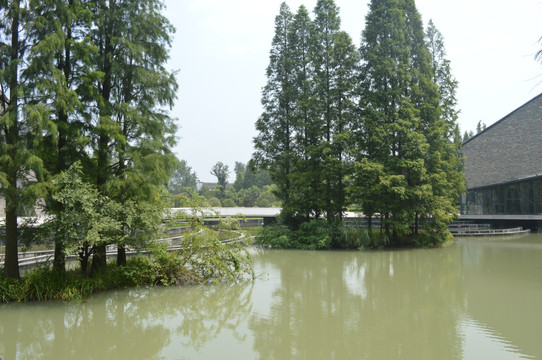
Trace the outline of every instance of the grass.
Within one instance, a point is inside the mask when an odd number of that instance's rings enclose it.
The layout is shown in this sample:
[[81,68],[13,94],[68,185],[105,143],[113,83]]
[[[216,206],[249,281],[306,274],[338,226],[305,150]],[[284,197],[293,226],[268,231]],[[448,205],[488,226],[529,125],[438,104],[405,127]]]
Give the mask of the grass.
[[155,261],[144,257],[137,257],[129,260],[126,266],[120,267],[109,265],[107,271],[91,277],[83,276],[78,269],[67,271],[63,274],[54,272],[48,267],[40,267],[25,273],[20,280],[7,279],[1,272],[0,277],[0,303],[59,300],[64,301],[80,301],[95,293],[108,290],[142,286],[169,285],[175,283],[181,283],[180,279],[186,276],[183,269],[171,261],[172,257]]
[[131,285],[129,278],[123,275],[124,270],[119,268],[100,275],[93,278],[88,278],[80,275],[79,271],[69,271],[63,274],[56,273],[45,267],[41,267],[25,274],[20,280],[6,279],[3,274],[0,277],[0,303],[58,300],[67,300],[65,301],[81,300],[97,292],[115,288],[121,288]]

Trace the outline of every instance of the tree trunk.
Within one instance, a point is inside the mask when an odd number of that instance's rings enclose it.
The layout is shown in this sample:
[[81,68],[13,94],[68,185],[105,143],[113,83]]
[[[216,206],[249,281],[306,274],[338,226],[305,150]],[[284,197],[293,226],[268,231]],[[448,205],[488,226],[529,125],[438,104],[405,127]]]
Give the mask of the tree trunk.
[[90,272],[90,276],[93,277],[98,273],[106,270],[106,244],[103,244],[95,246],[94,254],[92,260],[91,268]]
[[127,261],[126,254],[126,250],[124,246],[120,246],[119,244],[117,251],[117,266],[126,266]]
[[6,226],[5,263],[4,268],[6,278],[20,279],[18,263],[18,249],[17,247],[18,243],[17,234],[18,230],[17,221],[17,191],[16,186],[10,184],[8,187],[8,193],[6,197],[6,208],[5,212]]
[[386,214],[385,217],[385,233],[387,237],[391,242],[392,240],[392,239],[390,235],[390,230],[389,221],[389,214]]
[[66,259],[65,261],[64,245],[63,241],[57,240],[55,240],[54,256],[53,265],[53,271],[59,273],[65,273],[66,270],[65,265]]
[[87,274],[88,267],[88,263],[90,256],[90,254],[89,249],[87,244],[84,244],[79,253],[81,272],[82,276]]
[[419,223],[418,219],[419,219],[418,213],[415,213],[415,226],[414,233],[417,237],[419,228]]
[[[64,244],[63,240],[55,239],[54,248],[53,271],[61,273],[65,272],[65,261]],[[57,175],[61,171],[65,169],[65,165],[64,154],[66,142],[63,132],[62,126],[59,126],[58,137],[58,143],[57,148],[58,152],[57,157],[57,166],[56,164]]]

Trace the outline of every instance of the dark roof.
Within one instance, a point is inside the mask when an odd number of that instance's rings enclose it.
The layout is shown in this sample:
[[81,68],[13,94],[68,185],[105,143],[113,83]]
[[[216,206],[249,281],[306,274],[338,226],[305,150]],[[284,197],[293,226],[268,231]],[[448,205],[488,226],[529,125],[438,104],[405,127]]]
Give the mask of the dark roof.
[[541,93],[513,111],[494,123],[482,131],[478,133],[463,143],[463,145],[469,143],[469,142],[483,134],[495,126],[504,121],[515,114],[517,112],[521,110],[529,105],[533,102],[535,102],[540,99],[542,98],[542,93]]

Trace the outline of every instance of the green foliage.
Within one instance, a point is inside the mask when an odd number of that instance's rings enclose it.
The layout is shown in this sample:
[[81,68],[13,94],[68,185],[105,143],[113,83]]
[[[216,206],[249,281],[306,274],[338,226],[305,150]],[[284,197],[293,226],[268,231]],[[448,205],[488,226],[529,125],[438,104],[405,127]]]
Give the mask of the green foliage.
[[[6,271],[10,277],[18,277],[17,258],[17,211],[33,204],[36,198],[44,198],[50,213],[62,212],[57,201],[47,196],[48,180],[43,174],[53,177],[77,161],[81,161],[85,180],[92,179],[100,194],[114,200],[125,209],[156,204],[161,201],[161,190],[173,171],[176,160],[170,149],[175,143],[176,126],[165,110],[172,107],[177,88],[175,76],[165,68],[173,27],[162,14],[163,4],[160,0],[89,2],[55,0],[51,1],[8,1],[0,9],[0,70],[1,91],[0,136],[0,190],[6,199],[6,236],[7,240]],[[109,202],[102,207],[112,212],[109,216],[129,227],[135,216],[113,209],[115,203]],[[116,232],[110,239],[122,243],[133,235]],[[58,242],[55,253],[59,256],[65,252]]]
[[173,202],[173,207],[178,208],[184,207],[188,207],[190,202],[190,198],[188,195],[184,194],[176,194],[175,196],[174,194],[172,198]]
[[[277,186],[273,184],[267,172],[263,170],[257,171],[250,166],[248,166],[241,162],[236,162],[235,171],[236,175],[236,179],[232,187],[226,190],[219,184],[216,189],[211,191],[207,185],[202,185],[199,191],[199,195],[207,199],[206,206],[213,207],[217,207],[221,206],[228,207],[281,207],[280,202],[275,195],[277,191]],[[178,207],[186,207],[184,206],[175,206]],[[175,202],[180,204],[180,201]]]
[[57,241],[62,242],[67,253],[72,253],[85,244],[90,247],[102,241],[106,241],[110,234],[119,230],[119,225],[114,223],[113,218],[120,208],[98,193],[95,187],[83,181],[81,167],[75,164],[70,169],[59,174],[52,182],[53,187],[52,198],[61,205],[61,211],[57,212],[48,225],[55,230],[55,237]]
[[238,203],[240,206],[247,207],[252,207],[256,206],[256,202],[261,193],[262,189],[254,185],[247,189],[242,189],[237,193],[237,197]]
[[265,227],[259,232],[256,241],[259,244],[269,246],[273,248],[283,249],[294,248],[291,239],[293,232],[288,227],[278,224],[273,224]]
[[368,250],[377,249],[381,249],[389,245],[389,240],[387,236],[383,234],[378,231],[369,231],[366,229],[361,229],[349,228],[345,230],[345,240],[344,242],[345,248],[350,249]]
[[[175,171],[168,184],[168,189],[170,193],[175,194],[189,193],[196,190],[198,179],[196,173],[192,171],[191,167],[187,165],[186,160],[180,160],[177,165]],[[183,207],[181,206],[175,206],[178,207]]]
[[163,205],[155,200],[151,202],[142,200],[138,202],[131,200],[126,200],[122,205],[115,201],[98,193],[97,189],[92,185],[84,181],[81,167],[76,163],[67,170],[62,172],[52,180],[51,198],[58,203],[57,210],[44,227],[52,234],[56,245],[59,245],[63,255],[79,253],[82,264],[82,271],[87,271],[86,263],[99,246],[107,244],[115,244],[119,247],[129,246],[133,249],[140,250],[147,248],[151,241],[162,232],[162,221],[164,214]]
[[[312,220],[301,225],[298,230],[294,231],[287,227],[276,224],[268,226],[262,229],[258,235],[257,243],[275,248],[287,249],[291,248],[295,249],[316,250],[329,249],[333,247],[339,247],[343,249],[352,249],[367,250],[380,249],[390,245],[389,239],[385,234],[375,230],[371,231],[364,229],[338,227],[328,225],[324,220]],[[332,247],[332,233],[335,233],[334,237],[340,239],[340,243]]]
[[257,240],[261,244],[276,248],[287,248],[311,250],[322,250],[331,248],[331,228],[324,219],[314,219],[308,222],[302,223],[298,230],[292,230],[286,227],[277,224],[268,226],[263,228]]
[[[123,206],[107,197],[99,194],[96,188],[82,179],[82,171],[80,166],[77,162],[67,170],[62,172],[52,180],[52,198],[58,205],[54,214],[44,226],[49,229],[53,235],[57,249],[55,252],[55,270],[64,272],[64,263],[59,268],[56,264],[59,257],[78,252],[80,256],[82,271],[86,273],[89,256],[94,253],[97,247],[111,243],[122,244],[127,240],[123,237],[123,230],[129,230],[139,226],[135,224],[138,216],[145,216],[141,209],[134,208],[143,206],[131,203],[127,203]],[[150,216],[139,222],[146,222],[154,217]],[[123,222],[121,218],[127,219]]]
[[0,275],[0,301],[5,303],[14,302],[39,301],[59,300],[66,301],[79,301],[97,292],[127,286],[133,286],[130,281],[123,273],[124,269],[117,268],[107,273],[103,273],[93,278],[89,278],[83,277],[74,271],[63,273],[53,271],[46,267],[41,267],[26,273],[21,280],[16,281],[3,278]]
[[217,177],[218,186],[222,187],[221,188],[221,193],[223,194],[226,188],[227,182],[229,175],[229,167],[221,162],[217,162],[212,168],[211,170],[211,174]]
[[328,222],[338,226],[342,221],[343,210],[346,206],[346,195],[347,177],[350,171],[350,163],[346,161],[355,107],[352,100],[353,90],[357,81],[358,54],[347,33],[340,31],[338,8],[332,0],[319,0],[314,8],[315,20],[311,20],[305,7],[301,6],[296,14],[292,14],[287,5],[283,3],[275,20],[275,35],[272,42],[267,71],[268,81],[262,92],[263,112],[256,124],[258,134],[254,141],[256,150],[250,165],[268,171],[277,188],[274,193],[281,202],[283,207],[282,216],[286,225],[293,229],[312,218],[318,218],[325,214]]
[[[107,271],[97,273],[91,278],[81,275],[79,271],[70,271],[63,273],[53,271],[47,267],[39,267],[26,273],[21,280],[8,279],[0,273],[0,303],[57,300],[69,301],[83,299],[97,292],[112,289],[139,286],[200,284],[215,283],[232,283],[254,279],[252,260],[248,251],[249,239],[241,233],[237,219],[226,219],[215,229],[203,228],[198,221],[191,221],[195,227],[193,231],[186,234],[182,248],[170,252],[165,244],[156,243],[150,246],[150,255],[139,255],[129,260],[125,266],[109,266]],[[230,232],[227,237],[239,241],[224,242],[221,235]]]
[[222,206],[225,207],[235,207],[236,205],[234,200],[230,198],[226,198],[222,203]]
[[248,189],[254,186],[261,188],[272,184],[271,178],[267,172],[262,170],[256,171],[250,166],[247,167],[247,165],[241,162],[235,162],[235,171],[236,177],[232,188],[239,192],[242,189]]
[[208,198],[206,202],[208,207],[222,207],[222,203],[221,202],[218,198],[213,196],[213,197]]
[[327,249],[331,248],[331,231],[330,227],[325,221],[318,219],[313,219],[312,221],[306,222],[301,225],[294,238],[294,241],[299,244],[301,249],[302,248],[313,250]]
[[268,185],[263,188],[258,197],[256,201],[256,206],[259,207],[280,207],[280,203],[274,194],[276,193],[277,189],[276,185]]
[[45,168],[42,159],[39,155],[39,148],[47,136],[54,136],[58,130],[49,115],[51,110],[46,101],[42,101],[35,79],[40,77],[39,68],[42,61],[37,55],[38,48],[45,46],[33,33],[33,29],[40,24],[31,11],[28,1],[5,1],[0,8],[0,181],[0,194],[5,200],[5,231],[6,235],[5,274],[11,278],[19,278],[18,259],[18,234],[17,223],[18,211],[27,205],[32,206],[37,198],[44,195],[45,189],[41,182]]
[[247,249],[250,245],[250,237],[240,230],[239,220],[232,218],[220,218],[219,224],[212,228],[204,227],[201,220],[203,212],[209,211],[201,208],[193,208],[191,214],[182,214],[182,218],[189,221],[192,226],[192,231],[185,233],[182,247],[176,252],[176,256],[179,260],[182,270],[180,281],[192,283],[219,282],[237,282],[254,276],[251,257]]
[[431,228],[434,235],[430,240],[437,244],[445,236],[446,226],[455,210],[453,205],[463,189],[463,170],[459,152],[460,142],[458,131],[455,92],[456,82],[451,75],[449,63],[446,59],[441,35],[431,22],[427,35],[423,31],[421,19],[413,1],[372,0],[361,45],[363,79],[359,91],[361,103],[364,108],[356,133],[355,166],[351,195],[354,202],[360,203],[367,217],[379,212],[383,216],[385,233],[392,243],[415,242],[423,228]]
[[[274,246],[302,248],[317,247],[324,228],[333,248],[378,247],[382,244],[412,242],[421,237],[422,228],[435,236],[430,238],[437,244],[446,236],[446,226],[455,210],[453,205],[463,189],[462,164],[458,129],[455,90],[457,83],[451,75],[450,64],[445,55],[442,37],[431,22],[426,34],[414,1],[372,0],[359,52],[355,49],[349,36],[341,30],[338,9],[333,0],[319,0],[316,4],[312,21],[303,5],[294,16],[284,2],[275,20],[275,36],[272,41],[267,72],[268,81],[262,92],[263,112],[256,124],[258,135],[254,140],[256,151],[249,165],[268,171],[277,187],[274,193],[282,202],[281,220],[291,232],[269,228],[270,235],[276,232],[275,240],[265,240]],[[365,215],[382,214],[385,237],[362,235],[358,237],[342,228],[342,216],[347,203],[359,203]]]

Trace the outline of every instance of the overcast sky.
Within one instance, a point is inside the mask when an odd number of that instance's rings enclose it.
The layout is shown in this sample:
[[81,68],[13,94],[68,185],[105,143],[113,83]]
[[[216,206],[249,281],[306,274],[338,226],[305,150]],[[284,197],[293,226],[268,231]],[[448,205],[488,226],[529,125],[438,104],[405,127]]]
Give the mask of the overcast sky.
[[[233,169],[235,161],[248,162],[253,151],[252,139],[256,134],[254,125],[262,110],[260,102],[262,88],[266,82],[265,71],[268,64],[270,47],[274,32],[274,18],[278,14],[281,0],[166,0],[166,15],[176,28],[171,51],[170,67],[178,71],[179,94],[171,115],[179,119],[178,144],[174,150],[179,158],[186,160],[202,181],[217,181],[209,170],[219,160],[231,167],[230,182],[234,179]],[[542,0],[417,0],[416,3],[425,25],[431,18],[444,37],[448,58],[451,62],[453,74],[459,82],[457,94],[460,113],[459,124],[462,131],[474,130],[478,120],[490,125],[542,92],[542,65],[534,60],[535,53],[542,47],[539,42],[542,32]],[[343,30],[348,32],[358,48],[370,0],[334,0],[340,9]],[[293,13],[302,3],[312,12],[317,0],[286,0]]]

